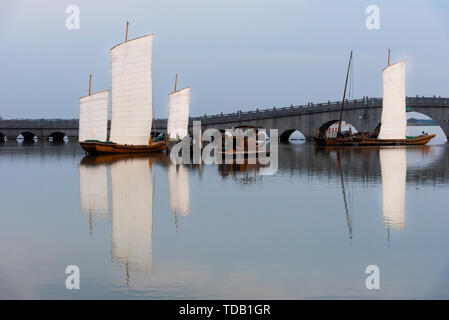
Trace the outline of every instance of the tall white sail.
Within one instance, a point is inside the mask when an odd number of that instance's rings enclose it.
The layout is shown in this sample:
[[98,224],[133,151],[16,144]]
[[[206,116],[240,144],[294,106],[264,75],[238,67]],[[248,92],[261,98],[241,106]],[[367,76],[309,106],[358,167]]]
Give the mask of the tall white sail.
[[108,217],[109,213],[108,184],[107,169],[106,165],[81,165],[79,167],[80,202],[80,207],[81,211],[92,214],[96,216],[104,218]]
[[188,171],[186,167],[182,165],[176,165],[169,161],[167,172],[168,176],[169,196],[169,206],[171,210],[181,215],[185,216],[190,214],[190,197],[189,188]]
[[167,133],[170,140],[182,140],[188,133],[189,110],[190,98],[190,89],[189,87],[174,92],[169,95],[169,108],[167,126]]
[[141,158],[131,158],[119,161],[111,165],[112,219],[112,259],[128,263],[137,269],[141,269],[152,270],[152,221],[153,199],[153,190],[151,170],[151,163],[149,159]]
[[381,121],[381,127],[378,139],[406,139],[406,61],[402,61],[386,67],[382,72],[383,82],[383,103]]
[[111,125],[110,141],[120,144],[135,145],[148,145],[150,136],[152,121],[152,73],[151,68],[153,35],[149,35],[122,43],[112,48],[110,52],[111,56],[111,65],[112,81],[111,85],[112,95],[112,102]]
[[380,163],[381,167],[382,185],[382,217],[387,226],[396,229],[405,229],[405,223],[406,219],[405,212],[405,200],[406,178],[406,147],[396,148],[387,148],[379,150]]
[[105,141],[107,137],[108,103],[109,103],[109,90],[96,93],[80,98],[79,127],[79,141],[96,140]]

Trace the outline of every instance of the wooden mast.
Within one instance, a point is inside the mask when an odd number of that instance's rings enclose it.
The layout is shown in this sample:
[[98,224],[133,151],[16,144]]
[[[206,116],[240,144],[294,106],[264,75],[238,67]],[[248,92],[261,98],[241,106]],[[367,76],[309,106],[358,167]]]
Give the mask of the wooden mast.
[[175,93],[177,89],[177,84],[178,76],[176,73],[175,83],[174,90]]
[[89,84],[89,97],[91,94],[91,84],[92,76],[90,73]]
[[126,27],[125,42],[127,42],[128,36],[128,29],[129,23],[127,20]]
[[352,58],[352,50],[351,50],[349,62],[347,72],[345,85],[344,92],[341,109],[339,123],[337,134],[337,138],[341,132],[342,117],[344,108],[345,99],[347,87],[348,80],[349,74]]
[[390,48],[388,48],[388,66],[390,66]]

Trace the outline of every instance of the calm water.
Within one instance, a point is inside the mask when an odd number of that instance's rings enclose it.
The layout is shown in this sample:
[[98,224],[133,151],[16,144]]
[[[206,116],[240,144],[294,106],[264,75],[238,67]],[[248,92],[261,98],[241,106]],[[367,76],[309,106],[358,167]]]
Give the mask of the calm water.
[[[271,176],[261,176],[257,166],[219,166],[215,165],[174,167],[164,156],[133,158],[86,158],[76,142],[58,145],[45,142],[19,145],[15,140],[0,144],[1,193],[0,256],[0,298],[138,298],[177,299],[190,298],[449,298],[449,149],[447,145],[403,148],[355,148],[335,149],[317,148],[310,144],[280,145],[278,172]],[[67,290],[65,268],[69,265],[78,265],[81,273],[81,290]],[[380,290],[367,290],[365,269],[369,264],[380,267]]]

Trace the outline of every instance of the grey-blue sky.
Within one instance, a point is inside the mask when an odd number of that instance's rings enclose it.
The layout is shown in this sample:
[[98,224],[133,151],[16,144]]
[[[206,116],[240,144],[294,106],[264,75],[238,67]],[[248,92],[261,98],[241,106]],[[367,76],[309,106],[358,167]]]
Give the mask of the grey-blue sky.
[[[192,114],[197,115],[276,106],[341,99],[346,66],[350,49],[354,50],[354,97],[369,96],[381,96],[381,69],[386,65],[387,49],[391,47],[393,61],[408,59],[407,95],[449,95],[449,26],[447,1],[355,1],[266,1],[246,0],[208,1],[204,0],[136,1],[36,0],[32,1],[2,0],[0,7],[0,39],[2,46],[0,53],[0,93],[1,97],[0,116],[36,118],[43,117],[71,118],[78,116],[78,98],[87,92],[89,72],[94,74],[93,91],[110,88],[109,49],[124,38],[125,21],[130,21],[130,38],[150,33],[155,33],[153,52],[153,91],[156,117],[165,117],[167,113],[168,93],[173,89],[175,72],[179,74],[179,86],[192,86]],[[75,3],[80,8],[81,28],[77,32],[65,29],[65,7]],[[366,30],[365,25],[365,8],[372,3],[380,8],[380,30]]]

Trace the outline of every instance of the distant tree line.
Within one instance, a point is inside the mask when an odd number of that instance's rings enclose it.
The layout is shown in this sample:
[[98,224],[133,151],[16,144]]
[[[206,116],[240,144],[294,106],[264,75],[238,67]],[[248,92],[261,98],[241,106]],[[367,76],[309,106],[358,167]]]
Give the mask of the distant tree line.
[[421,119],[411,118],[407,120],[407,124],[413,126],[433,126],[437,125],[436,121],[432,119]]

